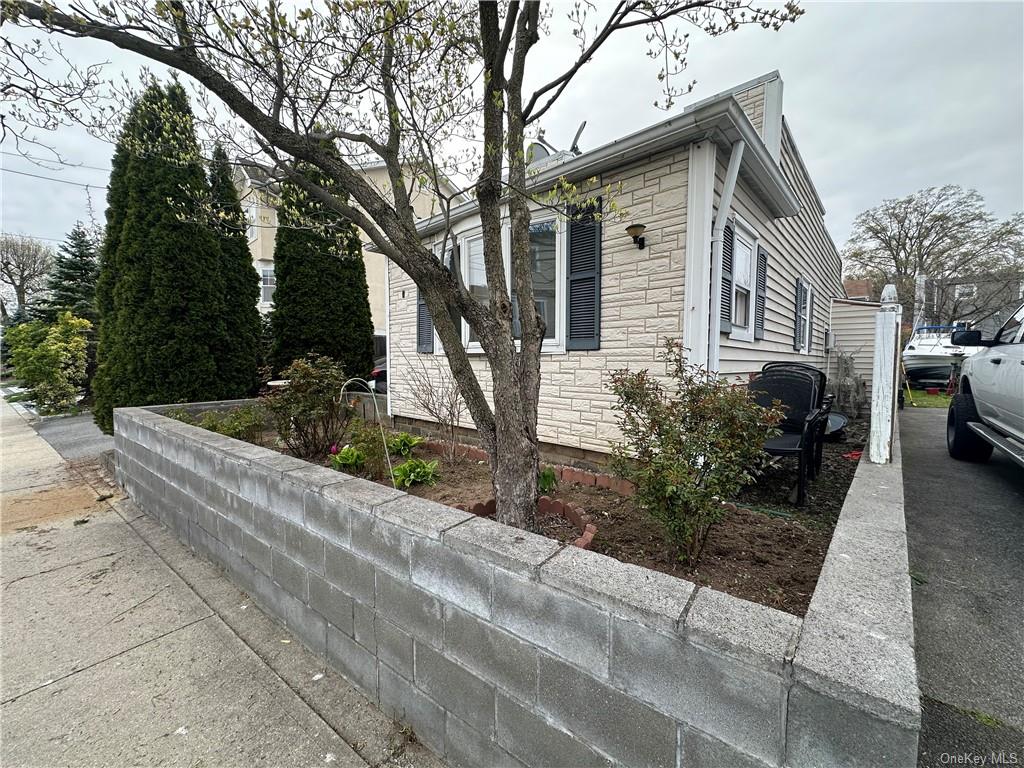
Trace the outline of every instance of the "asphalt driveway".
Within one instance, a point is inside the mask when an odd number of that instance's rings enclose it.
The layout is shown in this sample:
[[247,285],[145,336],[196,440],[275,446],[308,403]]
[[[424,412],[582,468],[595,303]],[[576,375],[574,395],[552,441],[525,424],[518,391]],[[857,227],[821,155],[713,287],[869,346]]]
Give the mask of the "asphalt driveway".
[[917,656],[923,711],[919,766],[941,766],[968,754],[972,764],[1024,764],[1024,472],[997,450],[987,464],[973,464],[951,460],[945,448],[945,409],[908,409],[900,415],[905,503],[912,584]]

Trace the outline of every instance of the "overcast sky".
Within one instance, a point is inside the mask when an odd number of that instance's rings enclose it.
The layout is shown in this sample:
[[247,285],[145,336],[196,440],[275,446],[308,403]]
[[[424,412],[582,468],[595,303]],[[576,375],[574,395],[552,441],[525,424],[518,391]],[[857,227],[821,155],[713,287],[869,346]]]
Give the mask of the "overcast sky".
[[[977,189],[997,216],[1005,217],[1024,208],[1024,3],[844,3],[804,2],[805,16],[778,33],[751,27],[714,39],[694,34],[683,80],[696,79],[696,88],[675,109],[778,68],[784,81],[784,112],[827,211],[826,222],[839,248],[843,247],[856,214],[886,198],[901,196],[922,188],[951,183]],[[655,108],[657,64],[646,57],[644,36],[630,32],[613,39],[581,73],[545,122],[546,138],[557,147],[566,149],[581,119],[588,123],[580,143],[585,151],[665,118],[665,113]],[[77,219],[88,219],[88,190],[80,186],[18,175],[17,171],[103,187],[108,173],[90,168],[42,168],[10,155],[14,146],[4,143],[1,174],[2,231],[60,240]],[[113,147],[68,127],[49,138],[68,160],[107,169]],[[133,74],[139,68],[131,58],[94,41],[71,41],[66,48],[82,63],[112,59],[112,67]],[[563,64],[574,51],[559,46],[550,40],[533,75],[542,78],[544,66]],[[96,217],[102,221],[106,193],[101,189],[90,191]]]

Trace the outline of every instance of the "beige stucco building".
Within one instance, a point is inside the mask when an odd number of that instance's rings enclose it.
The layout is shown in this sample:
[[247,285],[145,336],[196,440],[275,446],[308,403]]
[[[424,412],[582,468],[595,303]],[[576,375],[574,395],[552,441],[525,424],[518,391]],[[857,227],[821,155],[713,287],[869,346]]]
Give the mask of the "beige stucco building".
[[[593,177],[592,194],[612,195],[620,213],[613,213],[608,199],[600,202],[606,218],[597,224],[571,223],[538,207],[532,221],[538,301],[549,328],[542,359],[538,436],[551,452],[592,458],[609,450],[609,440],[617,437],[608,372],[625,366],[665,373],[655,358],[665,337],[682,338],[692,360],[739,382],[770,360],[797,360],[823,367],[831,298],[843,296],[840,257],[824,225],[825,212],[782,112],[783,82],[776,71],[693,105],[660,123],[583,154],[558,153],[534,167],[533,188],[539,193],[551,188],[560,177],[582,184]],[[412,280],[399,267],[389,265],[389,409],[393,416],[427,420],[410,391],[408,370],[421,365],[438,378],[446,375],[446,360]],[[480,224],[475,202],[454,209],[450,221],[458,246],[456,262],[468,287],[484,294]],[[425,241],[439,246],[445,235],[443,218],[434,217],[419,227]],[[487,390],[490,375],[483,354],[473,355],[474,368]],[[643,249],[624,230],[631,224],[645,225]],[[471,352],[478,350],[464,324],[463,341]]]

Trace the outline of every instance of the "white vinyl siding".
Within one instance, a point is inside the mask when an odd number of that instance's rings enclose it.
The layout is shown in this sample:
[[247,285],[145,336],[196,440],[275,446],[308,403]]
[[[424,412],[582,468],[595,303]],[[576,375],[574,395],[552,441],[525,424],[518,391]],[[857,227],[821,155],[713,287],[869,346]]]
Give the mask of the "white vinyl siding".
[[[742,176],[737,184],[732,207],[734,212],[756,230],[760,247],[766,250],[768,261],[764,339],[749,344],[721,333],[719,372],[738,381],[745,381],[748,374],[759,371],[764,363],[771,361],[797,360],[825,369],[824,333],[828,328],[830,299],[843,295],[840,256],[826,229],[816,196],[802,170],[788,129],[784,129],[781,162],[783,172],[795,189],[802,208],[796,216],[777,219],[771,217],[758,202]],[[797,277],[806,277],[814,293],[813,337],[810,354],[802,354],[793,348],[795,288]],[[716,175],[716,196],[720,195],[728,158],[719,153]]]
[[879,303],[837,299],[832,302],[830,323],[834,341],[834,349],[828,353],[826,373],[830,378],[838,371],[836,358],[839,353],[848,354],[853,358],[854,371],[865,381],[869,395],[871,390],[874,350],[874,339],[875,317],[880,306]]
[[733,289],[732,304],[732,328],[729,338],[733,340],[749,342],[753,341],[754,313],[754,294],[756,259],[758,240],[751,227],[744,222],[738,220],[734,222],[735,232],[732,272]]

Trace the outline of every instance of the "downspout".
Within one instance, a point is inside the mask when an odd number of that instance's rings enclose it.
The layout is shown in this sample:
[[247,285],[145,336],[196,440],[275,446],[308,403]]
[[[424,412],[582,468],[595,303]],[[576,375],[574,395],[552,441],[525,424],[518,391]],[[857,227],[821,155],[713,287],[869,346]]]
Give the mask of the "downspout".
[[745,147],[744,140],[737,140],[732,146],[729,162],[717,213],[712,232],[711,242],[712,250],[712,268],[708,347],[708,371],[717,372],[719,365],[721,292],[722,270],[721,266],[723,233],[729,217],[736,183]]

